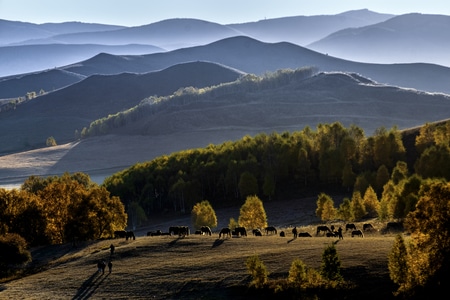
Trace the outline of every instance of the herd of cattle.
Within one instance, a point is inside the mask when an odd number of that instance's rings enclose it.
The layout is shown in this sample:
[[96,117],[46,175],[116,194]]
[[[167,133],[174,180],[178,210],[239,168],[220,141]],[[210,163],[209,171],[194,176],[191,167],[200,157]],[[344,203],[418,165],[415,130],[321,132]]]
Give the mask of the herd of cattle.
[[[164,232],[160,230],[152,231],[147,232],[147,236],[160,236],[165,235],[174,236],[186,236],[190,235],[190,230],[188,226],[170,226],[168,232]],[[370,223],[366,223],[362,225],[362,229],[358,229],[354,223],[349,223],[345,225],[345,233],[350,233],[352,237],[364,237],[364,233],[367,232],[379,231]],[[343,232],[344,230],[340,225],[338,229],[333,225],[330,226],[324,225],[317,226],[315,235],[318,236],[334,237],[343,238]],[[245,227],[237,227],[233,230],[227,227],[223,227],[219,232],[219,238],[247,236],[247,231]],[[279,231],[273,226],[268,226],[262,230],[260,229],[252,229],[251,234],[255,236],[271,235],[275,235],[279,234],[280,237],[284,237],[287,235],[285,231]],[[388,222],[384,228],[380,230],[383,233],[403,231],[403,227],[402,223],[396,222]],[[136,239],[133,231],[120,230],[114,232],[114,237],[117,238]],[[213,233],[210,227],[206,226],[202,226],[200,229],[195,231],[195,235],[204,235],[211,236]],[[298,232],[297,227],[293,227],[292,232],[294,238],[301,237],[313,237],[309,232]]]

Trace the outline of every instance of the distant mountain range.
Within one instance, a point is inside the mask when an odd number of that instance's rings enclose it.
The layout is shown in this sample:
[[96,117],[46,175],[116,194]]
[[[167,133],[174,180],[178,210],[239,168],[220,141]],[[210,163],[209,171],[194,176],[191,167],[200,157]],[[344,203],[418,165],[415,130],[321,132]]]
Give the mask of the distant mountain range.
[[52,91],[73,83],[89,76],[97,74],[143,73],[158,71],[180,63],[195,61],[206,61],[219,63],[234,68],[243,72],[261,75],[265,73],[287,68],[292,69],[308,66],[316,67],[320,71],[329,71],[352,72],[357,73],[381,83],[432,92],[450,93],[450,68],[431,64],[373,64],[348,61],[321,54],[290,43],[264,43],[248,37],[239,36],[221,40],[204,46],[200,46],[144,55],[114,55],[103,53],[84,61],[54,69],[53,71],[60,71],[54,81],[49,81],[49,71],[42,72],[43,76],[39,76],[39,72],[25,75],[0,78],[0,98],[10,98],[22,96],[27,92],[34,91]]
[[[113,54],[143,54],[144,46],[153,47],[148,53],[172,50],[208,44],[226,38],[238,36],[246,36],[268,43],[287,42],[313,49],[326,54],[355,61],[385,63],[410,62],[436,63],[450,66],[443,58],[448,51],[446,43],[448,22],[446,16],[423,15],[415,14],[400,16],[381,14],[366,10],[357,10],[334,15],[298,16],[264,20],[239,24],[224,25],[195,19],[170,19],[142,26],[130,27],[96,24],[85,24],[76,22],[55,24],[35,24],[0,20],[0,46],[4,47],[0,52],[0,63],[5,67],[0,70],[0,76],[4,76],[37,71],[61,66],[79,61],[103,52]],[[96,53],[88,52],[84,53],[80,50],[69,50],[81,46],[95,45],[98,49]],[[26,49],[36,45],[47,45],[46,51],[35,51]],[[436,32],[440,32],[446,38],[437,42],[429,37],[436,37]],[[350,37],[356,33],[358,38],[336,39],[336,36],[346,35]],[[414,53],[431,53],[427,56],[405,54],[405,50]],[[141,45],[140,53],[134,48],[128,45]],[[65,44],[65,52],[62,52],[61,44]]]
[[306,45],[310,49],[338,57],[362,62],[381,63],[389,63],[426,62],[450,66],[450,21],[450,16],[438,15],[430,15],[413,13],[394,17],[382,22],[362,27],[342,29],[320,40]]

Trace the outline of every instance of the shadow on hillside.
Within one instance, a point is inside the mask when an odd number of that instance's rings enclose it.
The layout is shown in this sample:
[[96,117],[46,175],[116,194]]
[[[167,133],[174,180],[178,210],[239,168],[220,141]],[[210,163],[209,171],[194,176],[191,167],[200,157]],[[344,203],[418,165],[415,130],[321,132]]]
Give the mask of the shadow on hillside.
[[74,300],[78,300],[89,299],[94,293],[97,289],[109,275],[109,273],[101,274],[99,274],[97,270],[96,272],[89,277],[81,286],[78,290],[76,295],[71,299]]
[[212,247],[213,248],[220,246],[222,243],[223,245],[224,240],[222,239],[216,239],[213,244]]
[[295,240],[297,239],[295,238],[293,238],[287,241],[288,244],[294,241]]
[[171,247],[175,245],[178,241],[184,238],[184,236],[179,236],[179,237],[170,242],[169,242],[168,246]]

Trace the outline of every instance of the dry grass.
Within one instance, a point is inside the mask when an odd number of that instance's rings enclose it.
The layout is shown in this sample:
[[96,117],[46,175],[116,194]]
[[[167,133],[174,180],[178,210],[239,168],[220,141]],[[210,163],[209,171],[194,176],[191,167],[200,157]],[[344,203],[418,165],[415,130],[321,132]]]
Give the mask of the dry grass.
[[[319,269],[324,248],[337,240],[335,238],[319,237],[292,239],[292,234],[287,230],[287,236],[283,238],[276,235],[219,239],[217,232],[210,236],[192,235],[182,238],[172,236],[140,237],[133,241],[117,240],[107,240],[95,242],[74,248],[69,245],[47,247],[34,250],[33,255],[36,265],[46,266],[40,272],[0,285],[0,299],[205,299],[252,299],[248,287],[250,279],[245,267],[246,257],[258,254],[270,273],[270,281],[286,279],[292,261],[296,258],[300,258],[310,267]],[[394,240],[394,235],[368,234],[363,238],[352,238],[348,232],[343,239],[335,244],[343,267],[342,273],[345,279],[353,284],[356,289],[346,292],[346,299],[386,299],[392,296],[393,287],[389,280],[387,264],[387,255]],[[107,260],[110,254],[108,246],[112,243],[116,244],[116,252],[113,257],[113,273],[101,275],[96,273],[96,263],[101,259]],[[315,229],[310,226],[300,229],[311,230]],[[335,294],[334,299],[345,298]],[[263,299],[262,294],[254,298]]]

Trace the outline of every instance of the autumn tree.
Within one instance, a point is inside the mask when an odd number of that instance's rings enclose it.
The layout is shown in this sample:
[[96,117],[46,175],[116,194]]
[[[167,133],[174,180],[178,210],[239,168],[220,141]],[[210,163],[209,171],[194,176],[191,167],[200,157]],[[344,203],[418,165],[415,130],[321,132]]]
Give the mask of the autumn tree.
[[318,196],[316,214],[321,220],[326,221],[330,221],[335,219],[337,215],[337,210],[334,206],[334,202],[331,197],[323,193]]
[[196,204],[194,206],[191,212],[193,226],[197,229],[201,228],[203,226],[208,226],[212,228],[217,227],[217,219],[216,214],[213,208],[209,202],[210,201],[204,200],[203,201]]
[[347,197],[345,197],[342,202],[339,206],[338,213],[339,218],[340,218],[345,221],[349,221],[352,220],[351,205],[351,200]]
[[448,286],[448,278],[450,278],[450,228],[449,224],[450,216],[450,182],[435,181],[433,182],[428,182],[422,186],[419,200],[414,211],[409,213],[405,220],[405,227],[411,234],[412,245],[409,251],[410,260],[408,260],[410,279],[407,283],[400,287],[407,291],[417,291],[425,288],[425,294],[432,292],[443,292],[447,290]]
[[366,214],[366,210],[360,192],[354,192],[352,196],[351,203],[351,208],[352,220],[355,221],[362,219]]
[[253,229],[258,228],[263,228],[267,227],[267,218],[266,213],[261,200],[255,195],[253,196],[248,196],[245,202],[240,209],[240,215],[238,219],[239,225],[244,227]]
[[380,205],[379,201],[376,194],[374,190],[370,185],[369,187],[364,194],[363,199],[364,207],[368,216],[369,217],[373,218],[378,216],[378,212]]

